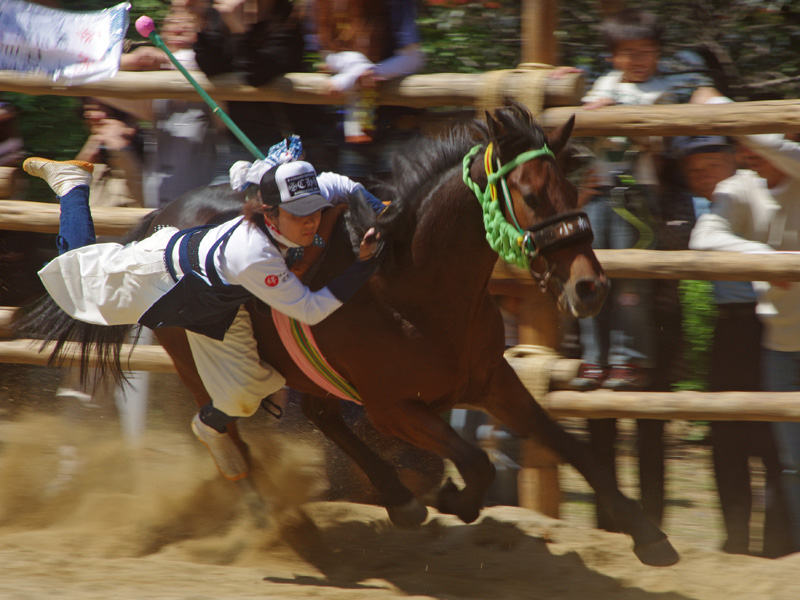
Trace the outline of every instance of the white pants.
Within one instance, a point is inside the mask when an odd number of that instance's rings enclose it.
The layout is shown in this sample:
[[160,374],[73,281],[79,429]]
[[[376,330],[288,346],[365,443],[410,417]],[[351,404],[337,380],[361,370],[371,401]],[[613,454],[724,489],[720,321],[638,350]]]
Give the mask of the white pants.
[[66,313],[78,320],[97,325],[127,325],[137,323],[140,317],[159,299],[175,285],[164,264],[164,250],[169,240],[178,230],[173,227],[167,227],[140,241],[130,243],[124,246],[117,243],[105,243],[88,245],[67,252],[55,258],[37,273],[50,295]]
[[282,388],[286,382],[284,377],[273,368],[259,359],[250,316],[246,309],[241,306],[233,323],[221,341],[188,331],[187,336],[196,366],[204,385],[212,400],[215,407],[230,416],[245,417],[252,415],[258,410],[262,399]]

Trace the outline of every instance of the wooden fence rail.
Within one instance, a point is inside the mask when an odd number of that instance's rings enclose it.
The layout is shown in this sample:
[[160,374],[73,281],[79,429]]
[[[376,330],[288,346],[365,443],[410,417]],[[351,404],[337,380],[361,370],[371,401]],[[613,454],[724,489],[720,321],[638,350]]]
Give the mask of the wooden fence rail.
[[[614,106],[588,111],[578,108],[583,87],[582,76],[571,74],[565,77],[544,79],[543,104],[547,107],[538,118],[545,127],[558,126],[574,113],[577,117],[574,135],[587,136],[614,135],[687,135],[708,134],[733,135],[794,132],[800,130],[800,100],[745,102],[723,105],[694,105]],[[199,100],[196,92],[178,72],[121,72],[111,79],[79,86],[56,86],[46,77],[25,75],[8,71],[0,71],[0,91],[10,91],[33,95],[102,96],[136,99],[169,98]],[[382,84],[379,93],[379,103],[422,108],[451,107],[481,107],[488,96],[485,84],[499,81],[492,72],[479,74],[433,74],[415,75]],[[259,88],[242,84],[239,75],[227,75],[209,80],[201,73],[196,73],[197,80],[215,100],[273,101],[303,104],[335,104],[323,89],[328,76],[321,74],[286,74]],[[516,72],[512,70],[502,82],[503,93],[524,101],[527,85],[542,86],[536,71]]]
[[[0,91],[10,91],[33,95],[100,96],[130,99],[155,99],[168,98],[199,101],[198,91],[177,71],[120,72],[113,78],[77,86],[56,86],[48,77],[23,74],[11,71],[0,71]],[[484,84],[499,81],[490,72],[469,74],[446,73],[420,74],[386,82],[380,85],[378,102],[382,104],[424,108],[480,105]],[[193,72],[192,77],[217,101],[264,101],[324,105],[337,104],[326,91],[328,75],[316,73],[290,73],[274,78],[269,84],[256,88],[246,84],[240,74],[225,74],[209,79],[201,72]],[[569,74],[560,78],[549,78],[544,81],[544,106],[573,106],[579,104],[584,85],[580,74]],[[535,70],[507,71],[501,83],[511,97],[523,94],[527,85],[539,85],[541,71]]]
[[[609,276],[618,278],[686,279],[760,281],[800,281],[800,253],[746,254],[726,252],[670,251],[638,250],[596,250],[597,256]],[[59,205],[52,203],[38,203],[19,201],[0,200],[0,229],[49,233],[57,233],[59,224]],[[123,235],[152,209],[98,207],[91,209],[97,235]],[[534,282],[526,271],[498,261],[493,278],[499,284],[505,281],[521,285],[533,286]]]
[[[667,420],[680,419],[695,420],[800,421],[800,392],[758,392],[754,403],[754,392],[617,392],[598,390],[590,392],[553,391],[537,401],[554,417],[609,418],[641,418]],[[124,344],[122,350],[123,363],[132,371],[175,372],[174,365],[164,349],[158,346]],[[46,366],[50,350],[49,346],[40,351],[40,342],[29,340],[0,340],[0,363]],[[76,364],[79,356],[77,344],[69,344],[63,366]],[[90,364],[95,365],[96,357],[93,353]]]

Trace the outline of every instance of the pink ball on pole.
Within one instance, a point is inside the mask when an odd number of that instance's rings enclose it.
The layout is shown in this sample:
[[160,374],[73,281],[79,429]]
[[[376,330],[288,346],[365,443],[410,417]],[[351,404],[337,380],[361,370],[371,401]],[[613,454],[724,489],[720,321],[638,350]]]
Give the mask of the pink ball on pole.
[[136,20],[135,27],[139,34],[148,39],[150,35],[155,29],[155,25],[153,20],[150,16],[143,15]]

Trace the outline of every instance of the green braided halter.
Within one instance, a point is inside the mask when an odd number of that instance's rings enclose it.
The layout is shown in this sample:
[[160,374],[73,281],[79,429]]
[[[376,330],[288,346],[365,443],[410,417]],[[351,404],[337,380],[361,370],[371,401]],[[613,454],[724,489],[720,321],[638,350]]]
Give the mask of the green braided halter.
[[510,162],[504,165],[496,173],[487,173],[488,184],[485,190],[481,190],[480,186],[470,178],[470,169],[472,161],[483,146],[477,144],[465,156],[463,160],[463,181],[475,194],[482,207],[484,225],[486,232],[486,238],[491,248],[505,261],[523,268],[528,268],[530,259],[538,255],[535,247],[522,249],[525,242],[525,231],[519,226],[514,216],[515,225],[511,225],[505,218],[497,200],[492,197],[492,188],[496,187],[499,180],[504,185],[504,179],[507,174],[518,166],[528,161],[543,155],[551,157],[555,155],[546,145],[539,149],[522,153]]

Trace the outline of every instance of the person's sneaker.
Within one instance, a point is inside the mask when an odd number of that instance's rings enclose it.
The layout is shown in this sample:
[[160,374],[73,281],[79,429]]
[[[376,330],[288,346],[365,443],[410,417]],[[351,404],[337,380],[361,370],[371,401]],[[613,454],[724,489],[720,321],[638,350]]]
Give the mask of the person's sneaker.
[[209,450],[221,475],[227,479],[234,481],[240,480],[248,475],[248,467],[243,455],[228,433],[220,433],[200,420],[199,414],[195,414],[191,424],[192,430],[196,436]]
[[92,182],[93,164],[89,162],[77,160],[59,161],[37,157],[29,157],[23,163],[22,167],[24,171],[33,176],[41,178],[46,181],[56,194],[61,197],[77,186],[82,185],[90,186]]
[[617,391],[642,391],[649,385],[651,378],[649,369],[643,367],[632,365],[617,365],[611,367],[608,377],[602,384],[602,388]]
[[597,389],[602,385],[608,374],[608,370],[606,367],[592,363],[581,363],[576,377],[571,380],[569,385],[570,389],[578,391],[589,391]]

